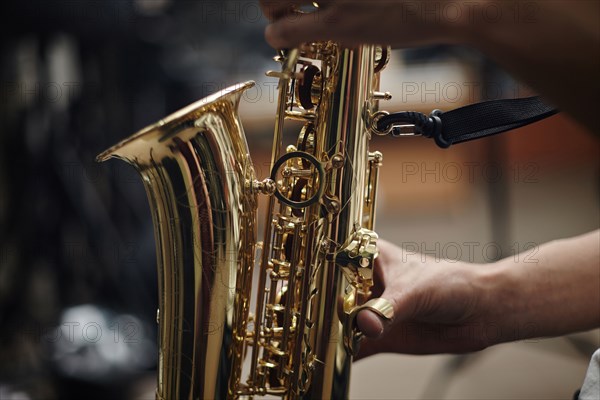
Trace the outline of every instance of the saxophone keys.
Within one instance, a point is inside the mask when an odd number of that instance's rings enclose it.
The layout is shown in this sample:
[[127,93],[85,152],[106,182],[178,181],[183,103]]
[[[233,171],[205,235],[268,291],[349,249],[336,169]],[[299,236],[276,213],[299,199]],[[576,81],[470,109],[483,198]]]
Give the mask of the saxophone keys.
[[343,154],[339,153],[338,153],[334,155],[331,160],[332,166],[333,168],[338,169],[342,167],[343,167],[345,158],[344,158]]
[[274,194],[276,190],[276,184],[271,178],[267,178],[261,181],[257,180],[253,180],[251,184],[251,193],[258,193],[270,196]]
[[376,91],[374,92],[373,93],[373,99],[376,100],[391,100],[392,98],[392,94],[388,91],[384,92]]
[[303,200],[294,200],[286,195],[286,188],[281,186],[281,183],[277,185],[274,195],[281,202],[294,209],[302,209],[316,203],[322,198],[325,187],[325,169],[323,164],[312,154],[300,151],[286,153],[282,156],[274,163],[270,177],[274,182],[278,182],[278,177],[289,164],[289,160],[297,160],[294,162],[302,162],[311,168],[311,175],[319,184],[310,198]]
[[265,74],[267,77],[271,77],[281,79],[289,79],[292,77],[292,73],[291,72],[283,71],[278,71],[270,70],[265,73]]
[[323,202],[328,213],[335,215],[339,214],[341,210],[341,204],[338,198],[334,196],[327,196],[327,195],[323,197]]
[[322,77],[319,68],[313,65],[307,65],[302,68],[300,75],[299,82],[296,88],[296,93],[301,105],[304,110],[311,110],[320,102],[323,85]]
[[309,169],[299,169],[288,167],[286,167],[282,169],[281,174],[284,178],[297,177],[303,177],[307,178],[313,176],[315,172]]
[[374,73],[376,74],[382,71],[386,67],[389,62],[391,54],[391,46],[377,46],[375,50],[375,60]]
[[369,152],[368,158],[370,166],[376,167],[380,167],[382,165],[383,159],[383,155],[382,153],[378,151],[373,151],[375,152]]
[[293,110],[286,110],[285,112],[285,116],[287,119],[299,121],[303,122],[308,121],[313,121],[315,120],[315,116],[314,112],[310,112]]

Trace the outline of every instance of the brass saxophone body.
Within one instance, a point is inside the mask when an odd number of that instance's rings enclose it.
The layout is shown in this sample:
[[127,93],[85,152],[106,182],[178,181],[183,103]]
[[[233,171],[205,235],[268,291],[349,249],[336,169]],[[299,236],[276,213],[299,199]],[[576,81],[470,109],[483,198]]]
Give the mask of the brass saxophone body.
[[[195,103],[142,130],[98,156],[100,162],[115,156],[133,165],[141,175],[150,202],[156,237],[159,281],[159,349],[157,399],[219,399],[252,398],[268,395],[287,399],[308,398],[347,398],[351,361],[360,336],[353,325],[357,311],[368,306],[386,318],[391,318],[391,307],[384,302],[367,301],[372,283],[372,266],[377,252],[374,228],[377,178],[382,153],[368,151],[371,127],[379,100],[390,96],[379,92],[379,71],[386,65],[390,50],[377,46],[362,46],[350,50],[332,42],[317,42],[279,54],[282,70],[267,74],[279,78],[278,112],[276,116],[270,176],[260,181],[255,175],[237,108],[243,93],[255,83],[247,82],[224,90]],[[263,242],[257,242],[257,200],[262,194],[269,197]],[[300,124],[300,133],[293,143],[283,144],[283,123]]]

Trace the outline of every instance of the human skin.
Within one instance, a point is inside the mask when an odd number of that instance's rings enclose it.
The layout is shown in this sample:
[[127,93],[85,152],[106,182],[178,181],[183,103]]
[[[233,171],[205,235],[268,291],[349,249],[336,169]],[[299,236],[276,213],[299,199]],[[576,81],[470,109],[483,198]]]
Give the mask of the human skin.
[[290,48],[305,42],[317,40],[335,40],[349,46],[366,43],[385,44],[402,48],[436,44],[461,44],[477,49],[544,96],[547,100],[597,134],[600,126],[596,114],[600,106],[600,75],[600,2],[592,0],[454,0],[445,2],[438,0],[334,0],[320,1],[321,9],[315,13],[298,16],[291,13],[292,6],[307,6],[311,1],[275,0],[261,0],[261,6],[272,22],[265,30],[266,40],[275,48]]
[[[432,260],[419,254],[412,255],[384,241],[379,242],[380,254],[375,267],[376,284],[374,294],[390,301],[394,308],[394,321],[386,325],[372,312],[362,310],[357,319],[358,326],[368,338],[362,344],[358,358],[381,352],[424,353],[459,353],[479,350],[497,343],[542,336],[556,336],[600,326],[600,248],[599,230],[579,237],[556,241],[540,246],[535,261],[522,257],[517,261],[512,257],[488,265]],[[349,46],[368,43],[389,45],[402,48],[436,44],[459,44],[475,48],[510,72],[593,132],[600,132],[597,114],[600,105],[600,51],[600,2],[583,0],[551,0],[529,1],[507,0],[456,0],[445,2],[437,0],[336,0],[320,1],[321,9],[315,13],[298,16],[292,13],[292,7],[304,6],[312,2],[261,0],[262,9],[272,22],[265,30],[265,38],[274,48],[291,48],[313,40],[334,40]],[[459,13],[451,16],[443,5],[452,4]],[[485,13],[495,9],[495,16]]]
[[576,237],[553,241],[540,246],[534,256],[510,257],[491,264],[478,264],[440,260],[405,250],[383,240],[377,241],[381,252],[376,262],[374,295],[389,300],[394,309],[394,321],[386,325],[371,311],[362,311],[358,316],[358,325],[369,339],[363,340],[358,358],[381,352],[393,352],[414,354],[461,353],[479,350],[498,343],[544,336],[557,336],[590,329],[600,326],[600,230]]

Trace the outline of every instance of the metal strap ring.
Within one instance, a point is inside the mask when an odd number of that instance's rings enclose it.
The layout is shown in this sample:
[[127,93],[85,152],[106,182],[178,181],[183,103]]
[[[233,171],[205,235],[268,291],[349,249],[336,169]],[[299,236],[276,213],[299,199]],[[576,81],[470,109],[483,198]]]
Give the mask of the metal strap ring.
[[373,114],[371,121],[371,129],[374,134],[381,136],[385,136],[391,133],[391,132],[393,128],[393,124],[390,124],[388,128],[384,131],[379,130],[377,126],[379,119],[390,114],[386,111],[378,111]]

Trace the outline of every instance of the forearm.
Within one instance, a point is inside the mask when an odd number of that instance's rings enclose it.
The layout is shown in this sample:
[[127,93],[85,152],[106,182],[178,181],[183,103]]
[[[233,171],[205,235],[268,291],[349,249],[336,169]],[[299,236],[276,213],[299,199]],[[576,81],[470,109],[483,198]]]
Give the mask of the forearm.
[[375,1],[351,0],[323,1],[321,12],[286,18],[292,5],[309,2],[264,0],[261,1],[265,14],[275,21],[266,29],[266,38],[274,48],[289,48],[307,41],[328,39],[351,45],[366,43],[383,43],[398,47],[411,47],[436,44],[462,44],[476,48],[512,73],[519,79],[536,90],[560,109],[570,114],[593,131],[598,131],[598,121],[595,115],[599,106],[600,79],[597,72],[600,68],[600,23],[597,16],[600,12],[600,2],[591,0],[460,0],[452,2],[433,0],[379,0]]
[[[599,77],[600,63],[600,23],[597,18],[600,13],[600,3],[596,1],[578,0],[565,1],[543,0],[522,2],[514,1],[483,0],[477,3],[481,12],[471,12],[472,19],[463,22],[464,42],[478,49],[544,96],[561,110],[570,114],[597,134],[599,125],[596,113],[600,105],[600,81]],[[484,12],[486,5],[495,12],[496,17],[488,15]]]
[[499,261],[484,273],[485,300],[482,304],[488,308],[486,324],[493,326],[495,336],[490,338],[494,342],[502,342],[544,336],[557,336],[579,331],[600,327],[600,232],[598,230],[578,237],[555,241],[542,245],[534,256],[528,258],[518,257],[518,261],[512,257]]

